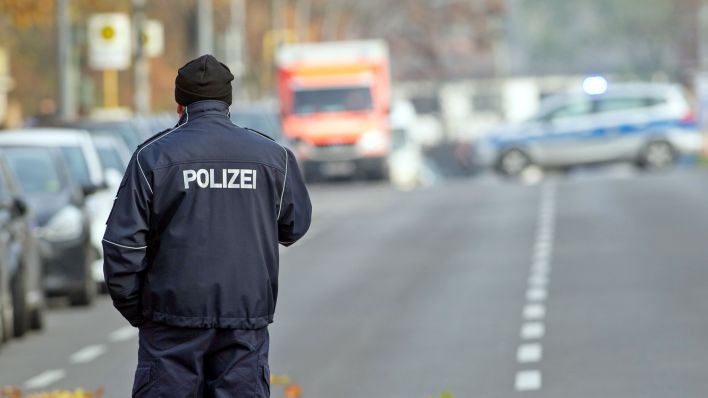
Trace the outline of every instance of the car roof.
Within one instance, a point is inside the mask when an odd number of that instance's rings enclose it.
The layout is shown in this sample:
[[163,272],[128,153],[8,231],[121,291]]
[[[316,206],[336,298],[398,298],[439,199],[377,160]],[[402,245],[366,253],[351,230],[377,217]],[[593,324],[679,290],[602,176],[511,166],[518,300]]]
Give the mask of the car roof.
[[54,128],[31,128],[29,129],[19,129],[7,130],[0,132],[0,145],[25,145],[48,146],[52,146],[64,144],[75,145],[79,145],[90,139],[87,131],[78,129]]
[[553,109],[558,106],[566,104],[571,101],[583,99],[590,100],[599,100],[613,98],[640,97],[652,97],[673,98],[682,97],[681,87],[679,85],[667,83],[609,83],[606,93],[592,95],[582,92],[561,93],[552,95],[544,98],[540,105],[539,112],[541,114]]
[[258,113],[265,113],[278,112],[278,107],[276,101],[263,100],[265,101],[251,102],[243,102],[233,103],[230,107],[230,112],[233,113],[245,114]]
[[680,86],[675,84],[663,83],[621,83],[617,84],[609,84],[606,94],[600,94],[599,97],[608,96],[619,96],[624,95],[643,96],[663,96],[680,90]]

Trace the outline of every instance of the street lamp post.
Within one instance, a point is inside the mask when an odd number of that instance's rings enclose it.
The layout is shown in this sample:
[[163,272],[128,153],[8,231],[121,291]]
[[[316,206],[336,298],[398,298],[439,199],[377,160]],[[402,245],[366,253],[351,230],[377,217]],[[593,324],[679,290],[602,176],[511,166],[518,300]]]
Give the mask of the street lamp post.
[[237,83],[233,85],[233,98],[246,99],[246,94],[243,79],[246,69],[246,56],[247,52],[246,43],[246,9],[245,0],[231,0],[230,8],[231,18],[230,25],[227,31],[226,38],[226,62],[234,75]]
[[198,56],[206,54],[212,54],[214,49],[213,40],[214,27],[213,18],[212,0],[197,0],[197,48]]

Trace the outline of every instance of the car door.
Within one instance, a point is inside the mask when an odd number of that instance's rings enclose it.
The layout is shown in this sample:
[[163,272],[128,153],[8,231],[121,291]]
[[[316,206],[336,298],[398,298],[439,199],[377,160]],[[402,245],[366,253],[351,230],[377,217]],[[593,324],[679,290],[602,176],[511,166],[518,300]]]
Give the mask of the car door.
[[594,129],[594,103],[592,98],[585,96],[571,99],[549,112],[538,120],[538,127],[542,132],[534,142],[537,161],[543,165],[550,166],[558,166],[578,164],[590,161],[595,155],[593,145],[597,133]]
[[646,137],[642,133],[647,131],[651,118],[647,108],[654,104],[653,99],[639,96],[614,96],[597,98],[595,109],[595,117],[596,129],[603,131],[598,137],[597,146],[601,147],[602,153],[602,160],[606,161],[626,159],[631,160],[636,156],[643,144]]

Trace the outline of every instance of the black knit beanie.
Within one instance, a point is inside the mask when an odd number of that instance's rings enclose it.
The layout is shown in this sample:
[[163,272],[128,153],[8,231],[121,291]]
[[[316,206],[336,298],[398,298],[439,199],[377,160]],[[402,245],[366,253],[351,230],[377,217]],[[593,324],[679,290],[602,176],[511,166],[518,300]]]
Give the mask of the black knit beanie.
[[194,102],[202,100],[219,100],[231,104],[232,100],[232,87],[231,82],[235,79],[227,66],[219,62],[214,56],[206,54],[189,62],[179,69],[177,75],[175,82],[175,99],[177,103],[186,106]]

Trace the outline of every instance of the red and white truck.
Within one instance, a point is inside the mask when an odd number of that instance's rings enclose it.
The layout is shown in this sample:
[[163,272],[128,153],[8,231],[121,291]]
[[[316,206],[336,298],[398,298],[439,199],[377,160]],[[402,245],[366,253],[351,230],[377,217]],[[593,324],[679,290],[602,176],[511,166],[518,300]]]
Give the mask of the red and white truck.
[[388,45],[382,40],[327,42],[283,45],[277,52],[278,88],[284,135],[290,140],[307,179],[351,175],[377,179],[387,178],[387,159],[391,149],[391,140],[388,122],[391,98],[390,91],[390,65]]

